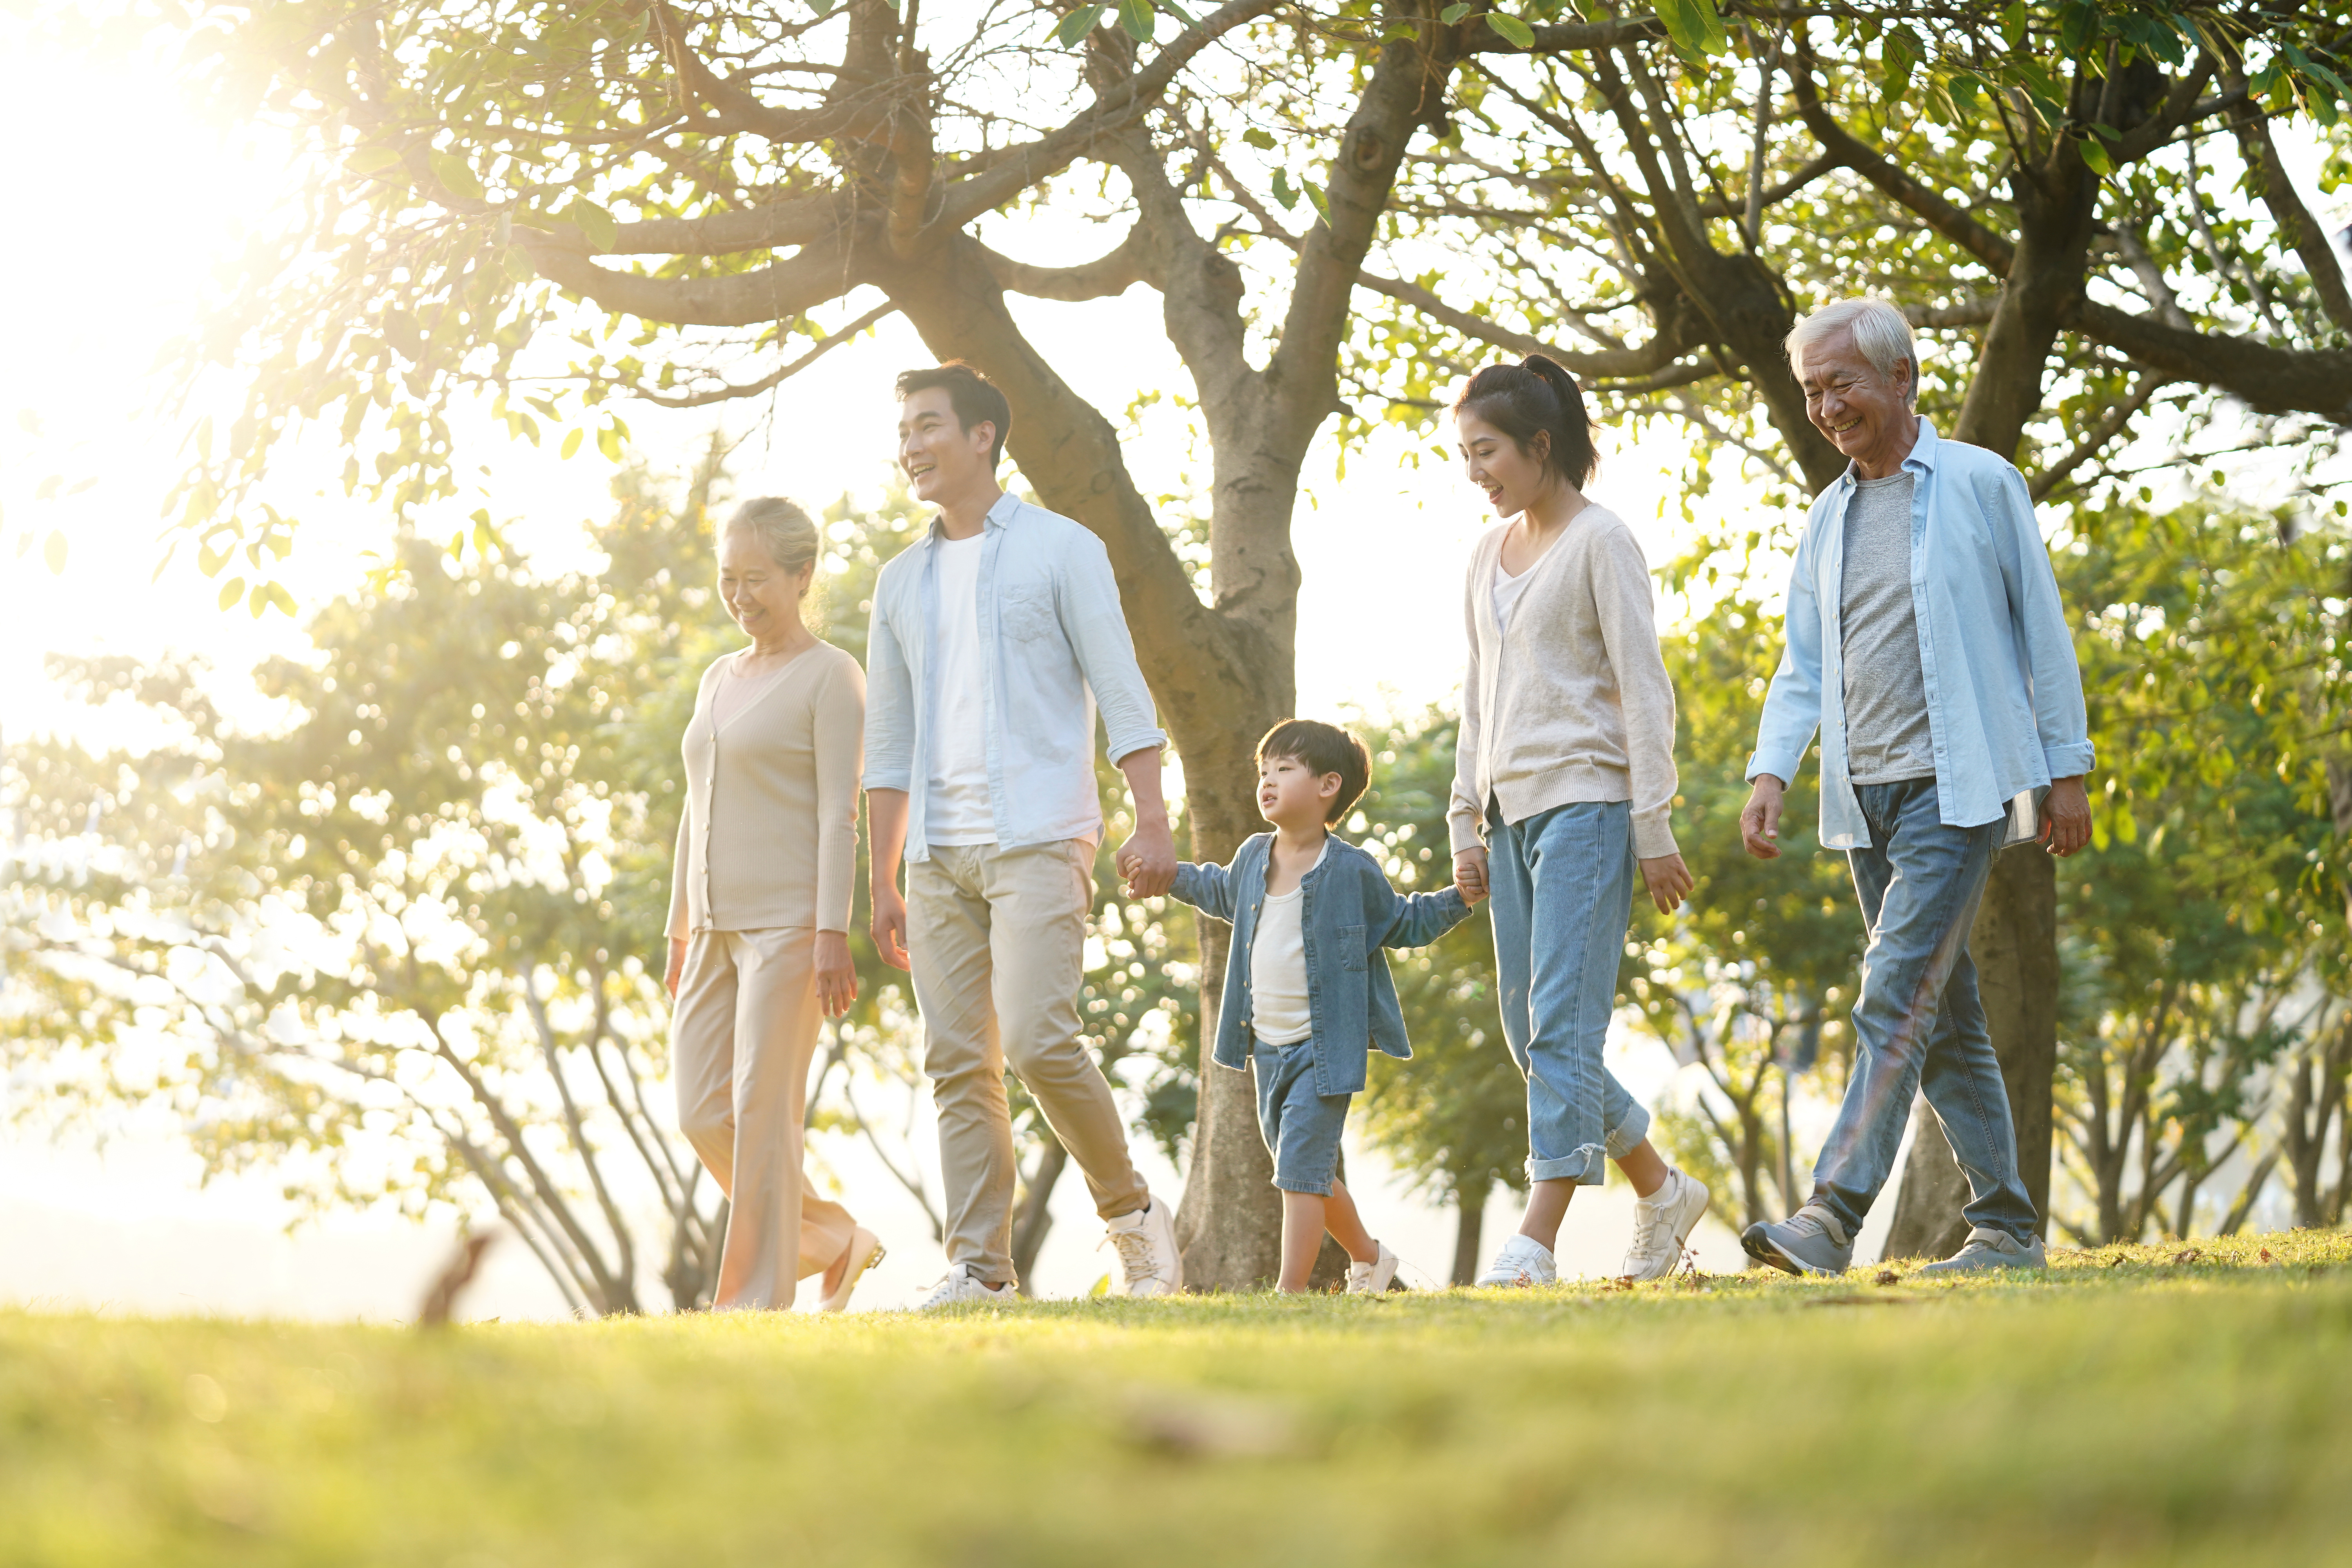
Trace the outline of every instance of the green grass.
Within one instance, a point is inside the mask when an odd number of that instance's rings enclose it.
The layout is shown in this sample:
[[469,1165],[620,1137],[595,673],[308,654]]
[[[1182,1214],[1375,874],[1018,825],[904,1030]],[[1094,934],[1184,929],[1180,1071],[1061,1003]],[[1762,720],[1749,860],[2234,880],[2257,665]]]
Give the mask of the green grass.
[[2300,1233],[2216,1243],[2064,1255],[2047,1278],[1999,1284],[1883,1283],[1871,1268],[1822,1283],[1744,1276],[1625,1290],[1045,1304],[942,1318],[687,1318],[585,1324],[476,1326],[452,1331],[0,1314],[0,1561],[11,1564],[838,1564],[1670,1563],[2352,1563],[2352,1235]]

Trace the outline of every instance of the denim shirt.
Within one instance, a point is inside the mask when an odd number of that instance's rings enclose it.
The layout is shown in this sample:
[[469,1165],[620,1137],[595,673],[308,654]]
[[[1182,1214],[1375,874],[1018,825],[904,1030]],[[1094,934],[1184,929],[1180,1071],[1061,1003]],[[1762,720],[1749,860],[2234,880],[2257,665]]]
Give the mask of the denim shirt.
[[[1941,819],[1948,826],[1974,827],[1991,823],[2053,780],[2089,773],[2095,761],[2068,621],[2025,482],[2016,468],[1983,448],[1942,439],[1922,416],[1916,443],[1901,466],[1913,476],[1911,581]],[[1844,729],[1842,609],[1845,520],[1855,477],[1851,468],[1815,500],[1796,554],[1787,595],[1785,652],[1768,691],[1747,778],[1768,773],[1791,783],[1817,729],[1822,736],[1819,842],[1825,849],[1853,849],[1872,841],[1850,775]]]
[[[1333,836],[1320,862],[1302,878],[1301,931],[1306,961],[1315,1089],[1319,1096],[1355,1093],[1365,1089],[1370,1047],[1399,1058],[1411,1058],[1399,1001],[1381,948],[1413,948],[1432,942],[1465,918],[1471,910],[1454,887],[1435,893],[1398,894],[1372,855]],[[1226,1068],[1245,1069],[1252,1051],[1251,952],[1264,901],[1273,834],[1255,834],[1240,847],[1229,867],[1181,862],[1171,892],[1176,899],[1233,926],[1213,1059]]]
[[[1102,816],[1090,750],[1099,702],[1111,760],[1167,744],[1134,652],[1105,546],[1083,525],[1005,494],[983,520],[977,607],[984,697],[983,734],[996,845],[1002,847],[1098,837]],[[909,798],[906,858],[929,859],[926,816],[935,700],[929,665],[938,615],[937,544],[945,535],[937,521],[927,533],[882,567],[876,584],[869,636],[864,788],[906,791]]]

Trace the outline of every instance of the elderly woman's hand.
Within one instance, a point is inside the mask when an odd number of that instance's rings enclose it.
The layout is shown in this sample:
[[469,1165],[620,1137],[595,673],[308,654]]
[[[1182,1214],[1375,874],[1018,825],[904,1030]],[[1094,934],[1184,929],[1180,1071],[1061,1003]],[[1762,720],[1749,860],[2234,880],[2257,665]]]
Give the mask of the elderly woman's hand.
[[668,995],[674,1000],[677,995],[682,974],[688,946],[687,939],[670,938],[669,942],[669,953],[665,980],[665,987]]
[[815,941],[815,971],[820,1003],[826,1017],[839,1017],[845,1014],[858,994],[857,980],[845,933],[828,930],[818,931]]

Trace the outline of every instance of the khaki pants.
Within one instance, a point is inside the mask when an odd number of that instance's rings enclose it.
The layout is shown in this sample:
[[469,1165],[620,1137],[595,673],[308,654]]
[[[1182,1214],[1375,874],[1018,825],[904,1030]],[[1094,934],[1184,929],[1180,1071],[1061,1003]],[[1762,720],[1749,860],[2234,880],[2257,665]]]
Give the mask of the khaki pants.
[[932,847],[929,861],[909,863],[908,877],[908,938],[913,984],[926,1035],[926,1069],[933,1083],[939,1116],[949,1264],[968,1265],[991,1285],[1013,1281],[1010,1233],[1016,1170],[1003,1076],[1008,1061],[1087,1178],[1098,1213],[1107,1219],[1143,1209],[1150,1194],[1129,1156],[1125,1128],[1100,1068],[1077,1038],[1086,918],[1092,903],[1091,847],[1071,840],[1002,850],[994,847]]
[[672,1042],[681,1130],[730,1203],[714,1308],[790,1308],[797,1279],[823,1272],[851,1243],[855,1220],[842,1205],[803,1191],[803,1127],[807,1079],[823,1019],[815,986],[813,928],[774,928],[742,931],[698,931],[690,938],[673,1015]]

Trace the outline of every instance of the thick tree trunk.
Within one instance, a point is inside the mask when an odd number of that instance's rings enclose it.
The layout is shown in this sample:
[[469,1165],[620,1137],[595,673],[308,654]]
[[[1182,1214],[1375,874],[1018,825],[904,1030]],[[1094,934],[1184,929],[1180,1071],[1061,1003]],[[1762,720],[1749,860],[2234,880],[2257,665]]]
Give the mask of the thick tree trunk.
[[[2019,846],[1999,855],[1969,941],[1988,1022],[2000,1066],[2017,1139],[2020,1168],[2042,1231],[2046,1236],[2052,1159],[2052,1090],[2054,1075],[2057,973],[2054,861],[2036,846]],[[1969,1228],[1959,1212],[1968,1198],[1967,1184],[1941,1130],[1922,1104],[1885,1253],[1887,1258],[1946,1256],[1958,1248]]]
[[1215,1066],[1211,1060],[1229,931],[1223,923],[1202,917],[1199,922],[1202,954],[1199,1099],[1185,1189],[1175,1223],[1189,1289],[1252,1289],[1268,1287],[1279,1273],[1280,1198],[1272,1184],[1274,1170],[1257,1126],[1254,1071],[1238,1072]]
[[1472,1286],[1477,1276],[1483,1235],[1483,1212],[1491,1192],[1490,1181],[1465,1182],[1456,1193],[1457,1232],[1450,1280],[1455,1287]]

